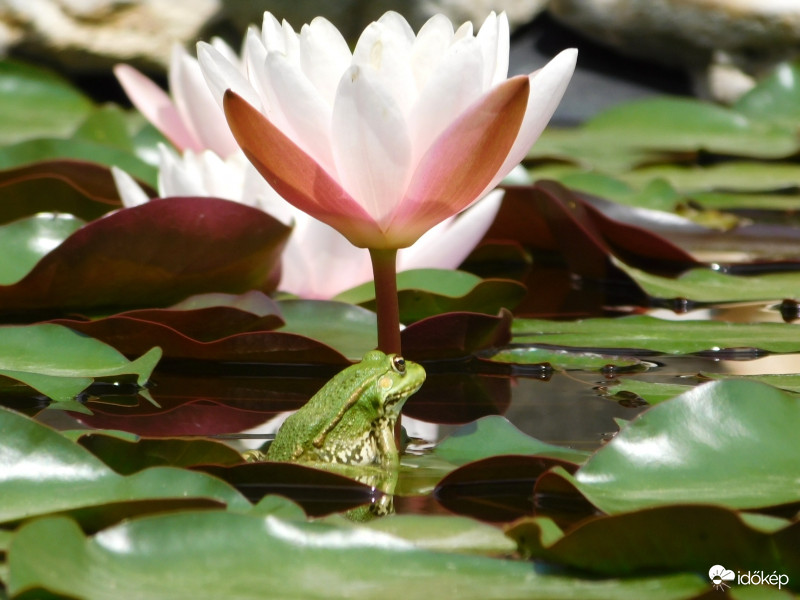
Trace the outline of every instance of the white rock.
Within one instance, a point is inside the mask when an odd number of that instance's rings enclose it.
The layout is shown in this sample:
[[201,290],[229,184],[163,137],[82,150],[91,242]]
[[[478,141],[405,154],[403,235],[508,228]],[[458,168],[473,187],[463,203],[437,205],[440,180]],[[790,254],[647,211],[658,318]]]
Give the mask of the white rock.
[[26,55],[47,60],[73,72],[91,71],[108,68],[113,63],[131,60],[139,64],[167,67],[173,41],[186,43],[195,40],[204,28],[219,12],[220,0],[2,0],[0,4],[0,52],[14,50]]

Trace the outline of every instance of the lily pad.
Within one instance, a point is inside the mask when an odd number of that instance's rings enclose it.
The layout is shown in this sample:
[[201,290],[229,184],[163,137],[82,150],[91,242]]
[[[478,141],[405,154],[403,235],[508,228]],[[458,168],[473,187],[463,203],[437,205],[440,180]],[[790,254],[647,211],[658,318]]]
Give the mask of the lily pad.
[[263,598],[265,593],[287,599],[363,597],[365,593],[387,599],[452,595],[455,589],[462,599],[616,598],[622,600],[645,597],[662,600],[691,597],[708,589],[708,582],[690,574],[627,580],[595,580],[540,573],[528,563],[415,549],[408,542],[387,534],[358,527],[339,527],[324,523],[304,523],[267,516],[205,511],[164,515],[134,520],[87,537],[72,521],[62,518],[43,519],[22,527],[12,541],[9,556],[9,593],[16,596],[28,590],[42,590],[94,600],[111,597],[124,588],[129,596],[159,600],[183,595],[197,599],[227,597],[241,600]]
[[515,343],[540,344],[569,347],[615,349],[639,349],[674,354],[689,354],[703,351],[742,348],[755,348],[776,352],[796,352],[800,350],[800,339],[795,326],[781,323],[735,323],[716,321],[686,320],[675,321],[640,315],[615,318],[598,318],[579,321],[557,321],[530,319],[516,319],[512,325],[512,331]]
[[377,323],[375,313],[364,308],[342,302],[307,300],[287,300],[279,302],[281,313],[286,323],[280,332],[300,335],[317,340],[333,348],[351,360],[360,361],[365,352],[377,347]]
[[392,515],[363,524],[365,528],[386,533],[412,543],[415,547],[437,551],[471,554],[510,555],[516,551],[517,545],[498,528],[467,517],[436,515],[399,515]]
[[800,119],[800,65],[796,62],[779,64],[770,75],[764,78],[751,90],[739,98],[734,105],[734,109],[738,112],[746,115],[754,120],[777,123],[789,127],[796,127]]
[[797,468],[797,458],[800,454],[800,440],[796,434],[800,424],[800,399],[770,386],[750,381],[723,380],[702,385],[646,411],[630,422],[608,443],[600,449],[572,476],[565,472],[559,473],[592,503],[606,513],[619,513],[654,506],[681,503],[717,504],[737,509],[756,509],[800,502],[800,473]]
[[684,194],[706,191],[775,192],[796,187],[800,178],[800,165],[791,163],[744,161],[731,161],[707,166],[658,165],[639,168],[620,177],[635,187],[640,187],[655,179],[663,180],[680,192]]
[[[397,280],[401,323],[409,324],[430,316],[451,312],[473,312],[489,314],[495,314],[502,308],[513,309],[526,293],[523,285],[515,281],[499,279],[484,280],[472,274],[461,271],[438,269],[416,269],[398,273]],[[374,284],[370,282],[339,294],[335,299],[359,305],[374,311],[376,306]]]
[[447,313],[426,318],[410,325],[401,332],[402,350],[407,357],[417,361],[432,360],[461,359],[478,351],[505,345],[510,341],[510,327],[513,315],[503,308],[497,316],[466,312]]
[[32,517],[117,503],[143,500],[197,498],[216,500],[219,504],[249,510],[250,504],[232,488],[217,479],[198,473],[167,467],[155,467],[127,477],[119,475],[87,450],[51,429],[14,412],[0,407],[0,448],[5,464],[14,466],[0,470],[0,494],[4,498],[0,510],[0,522],[9,523]]
[[275,284],[272,274],[289,229],[262,211],[233,202],[212,198],[170,198],[119,211],[87,224],[42,258],[26,276],[14,285],[0,287],[0,312],[30,314],[31,311],[63,312],[113,306],[168,305],[193,294],[208,292],[240,293],[252,289],[268,289]]
[[605,576],[621,577],[654,572],[677,572],[692,571],[706,573],[711,565],[721,564],[735,572],[762,571],[768,576],[774,573],[784,575],[782,588],[797,588],[800,577],[800,564],[797,560],[797,550],[800,546],[800,524],[775,519],[776,523],[768,530],[752,526],[744,516],[728,508],[716,506],[688,505],[675,505],[647,509],[591,519],[566,532],[554,531],[554,524],[547,519],[537,518],[522,519],[506,530],[518,543],[523,554],[528,557],[545,560]]
[[[203,360],[219,362],[237,362],[291,364],[348,364],[347,358],[331,347],[308,337],[282,331],[261,331],[234,333],[221,338],[208,341],[201,341],[188,336],[166,324],[138,318],[124,313],[91,321],[79,321],[60,319],[55,321],[110,344],[127,354],[135,354],[150,344],[158,343],[167,359],[190,360]],[[203,310],[199,313],[209,315],[219,314],[214,310]],[[216,329],[212,326],[206,336]],[[267,323],[273,320],[268,318]]]
[[203,439],[181,439],[177,438],[159,439],[138,439],[134,441],[128,441],[117,436],[105,435],[101,433],[84,433],[77,441],[81,445],[103,461],[116,472],[122,475],[129,475],[154,466],[188,467],[203,464],[233,465],[242,462],[242,457],[230,446],[213,440]]
[[504,417],[498,416],[487,416],[461,427],[437,445],[434,452],[437,456],[459,466],[474,461],[499,455],[531,455],[556,459],[576,463],[582,463],[587,459],[589,453],[543,442],[525,434]]
[[0,285],[10,285],[22,279],[35,265],[46,254],[61,243],[85,223],[69,214],[47,213],[39,213],[38,215],[20,220],[0,227],[0,255],[5,257],[0,266]]
[[655,382],[640,380],[632,378],[624,378],[617,384],[601,387],[600,391],[611,399],[630,404],[634,398],[641,398],[649,404],[654,405],[679,395],[689,390],[695,386],[684,384]]
[[508,522],[534,513],[534,499],[532,491],[538,477],[552,468],[559,466],[571,472],[577,468],[577,463],[539,456],[499,455],[466,464],[446,475],[438,484],[433,495],[444,507],[453,512],[490,522]]
[[657,151],[679,153],[704,151],[723,155],[765,158],[782,158],[794,154],[799,146],[794,128],[758,119],[751,119],[735,110],[694,99],[669,97],[656,97],[619,104],[604,111],[574,130],[550,130],[545,132],[533,148],[529,157],[559,157],[606,171],[620,171],[651,160]]
[[97,378],[109,378],[133,375],[140,386],[146,383],[161,356],[160,348],[153,348],[134,362],[128,360],[114,348],[62,326],[54,324],[39,324],[26,326],[0,326],[0,375],[20,381],[56,401],[69,401],[86,388]]
[[44,136],[58,136],[69,135],[94,109],[92,102],[63,78],[50,71],[14,60],[3,59],[0,63],[0,79],[4,83],[0,96],[0,146]]
[[676,278],[661,277],[618,262],[616,264],[627,273],[652,298],[684,298],[698,302],[713,303],[763,301],[800,298],[800,271],[783,272],[743,276],[727,274],[709,269],[690,269]]
[[[0,186],[3,190],[0,205],[0,222],[5,223],[44,212],[71,214],[85,221],[93,220],[110,211],[121,207],[121,202],[109,168],[92,163],[72,160],[55,160],[35,163],[6,170],[0,172]],[[148,190],[154,197],[156,192]]]
[[557,370],[607,371],[612,369],[617,372],[646,371],[652,364],[635,357],[630,357],[608,354],[526,346],[519,346],[499,350],[488,357],[490,361],[515,365],[537,365],[546,364]]

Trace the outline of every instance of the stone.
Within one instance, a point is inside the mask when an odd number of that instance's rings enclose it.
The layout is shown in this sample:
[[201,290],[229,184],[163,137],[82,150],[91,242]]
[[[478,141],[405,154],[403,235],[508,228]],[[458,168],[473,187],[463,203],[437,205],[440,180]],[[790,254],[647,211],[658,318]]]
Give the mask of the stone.
[[551,0],[547,9],[555,19],[597,41],[612,46],[624,54],[686,69],[694,76],[700,94],[724,100],[732,100],[752,86],[757,78],[762,76],[780,62],[800,55],[800,2],[796,0]]
[[0,53],[12,53],[50,63],[65,71],[73,73],[89,73],[106,71],[116,62],[131,62],[139,66],[164,70],[168,64],[173,42],[190,43],[200,37],[205,27],[219,15],[221,0],[4,0],[0,5]]

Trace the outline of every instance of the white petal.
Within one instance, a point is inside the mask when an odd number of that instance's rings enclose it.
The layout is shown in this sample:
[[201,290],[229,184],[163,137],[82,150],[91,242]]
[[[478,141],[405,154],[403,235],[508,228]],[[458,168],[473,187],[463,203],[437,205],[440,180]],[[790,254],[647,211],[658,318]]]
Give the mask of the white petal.
[[361,204],[370,215],[379,222],[391,214],[403,196],[408,181],[411,150],[405,119],[395,101],[374,76],[372,70],[363,70],[354,65],[345,74],[340,84],[333,110],[331,137],[339,179],[346,191]]
[[417,95],[416,80],[412,66],[413,32],[409,38],[410,26],[396,13],[387,13],[377,22],[371,23],[360,36],[353,53],[353,64],[363,69],[372,71],[385,89],[389,91],[404,114],[408,114]]
[[197,46],[198,60],[204,77],[216,102],[221,106],[224,93],[227,89],[231,89],[253,106],[260,109],[261,103],[255,89],[247,80],[238,67],[227,60],[216,48],[205,42],[199,42]]
[[568,49],[561,52],[542,68],[530,75],[530,92],[526,112],[517,137],[506,159],[494,179],[484,190],[490,190],[523,159],[546,126],[560,102],[573,74],[578,54],[576,49]]
[[211,45],[224,57],[232,64],[240,68],[242,67],[240,59],[235,50],[226,42],[222,39],[216,36],[211,39]]
[[442,57],[450,46],[454,35],[452,24],[449,19],[442,14],[436,14],[427,21],[419,31],[413,46],[411,62],[418,89],[422,90],[429,79],[431,73],[438,64]]
[[210,195],[204,184],[202,173],[197,156],[192,151],[186,151],[183,156],[179,157],[164,145],[159,144],[160,164],[158,177],[159,191],[161,197],[188,196],[197,196],[206,197]]
[[112,165],[111,170],[112,176],[124,207],[129,208],[147,203],[150,199],[144,191],[128,173]]
[[480,241],[492,224],[501,205],[504,194],[503,190],[495,190],[457,216],[447,220],[428,231],[411,247],[398,251],[398,271],[419,268],[434,268],[455,269],[462,263]]
[[300,34],[300,51],[301,65],[305,74],[314,85],[321,96],[328,104],[332,105],[339,82],[343,73],[349,66],[352,60],[352,56],[346,41],[337,29],[327,20],[321,17],[317,17],[308,25],[304,25]]
[[296,33],[289,23],[285,19],[281,24],[270,12],[265,12],[262,27],[262,40],[264,45],[268,52],[275,52],[283,54],[292,60],[299,63],[299,40]]
[[169,84],[176,106],[184,121],[205,147],[223,156],[227,156],[236,151],[238,147],[231,133],[221,108],[215,99],[206,83],[197,60],[189,56],[182,46],[176,44],[173,49],[169,75]]
[[263,43],[268,52],[276,51],[282,53],[286,53],[284,34],[280,23],[274,15],[268,11],[264,13],[263,18],[261,33]]
[[487,89],[506,79],[508,75],[508,68],[510,47],[508,19],[504,11],[497,17],[493,11],[484,22],[476,37],[481,44],[484,56],[484,88]]
[[241,202],[244,183],[244,168],[236,161],[230,162],[224,161],[212,151],[205,151],[200,156],[200,164],[204,186],[210,196]]
[[483,66],[483,57],[481,45],[473,38],[465,38],[452,45],[443,56],[420,95],[409,116],[409,124],[414,152],[412,164],[416,164],[428,149],[433,141],[465,110],[482,95],[483,88],[481,74]]
[[458,40],[467,37],[473,37],[473,26],[471,22],[467,21],[460,26],[456,31],[454,35],[454,40]]
[[281,54],[268,54],[265,66],[265,73],[268,81],[264,83],[265,91],[268,95],[265,101],[269,103],[274,112],[270,113],[270,119],[301,148],[327,171],[332,174],[335,170],[331,147],[331,120],[332,106],[322,99],[316,88],[299,69]]

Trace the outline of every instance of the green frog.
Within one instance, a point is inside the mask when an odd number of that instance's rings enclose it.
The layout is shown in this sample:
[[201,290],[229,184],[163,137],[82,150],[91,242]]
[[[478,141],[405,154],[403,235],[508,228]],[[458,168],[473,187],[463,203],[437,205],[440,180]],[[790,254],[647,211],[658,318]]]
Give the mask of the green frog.
[[424,368],[395,354],[388,355],[376,350],[365,353],[362,361],[343,370],[333,378],[302,407],[284,422],[266,453],[266,460],[298,463],[382,467],[396,467],[400,461],[394,435],[394,428],[405,401],[420,388],[426,377]]

